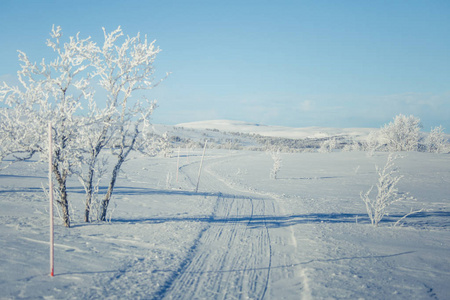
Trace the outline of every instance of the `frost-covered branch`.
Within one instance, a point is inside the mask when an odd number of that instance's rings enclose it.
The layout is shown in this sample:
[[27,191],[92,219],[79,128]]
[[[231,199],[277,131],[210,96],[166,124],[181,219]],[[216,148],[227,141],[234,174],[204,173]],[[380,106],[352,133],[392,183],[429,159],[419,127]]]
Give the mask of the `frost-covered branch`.
[[390,153],[383,169],[376,167],[378,177],[378,181],[376,185],[377,191],[377,195],[373,198],[370,196],[374,187],[373,185],[366,193],[361,192],[360,196],[365,204],[368,215],[373,226],[378,226],[379,223],[387,213],[387,208],[394,203],[413,198],[408,196],[408,194],[400,194],[396,186],[403,177],[402,175],[397,175],[397,170],[394,165],[394,161],[398,158],[394,154]]

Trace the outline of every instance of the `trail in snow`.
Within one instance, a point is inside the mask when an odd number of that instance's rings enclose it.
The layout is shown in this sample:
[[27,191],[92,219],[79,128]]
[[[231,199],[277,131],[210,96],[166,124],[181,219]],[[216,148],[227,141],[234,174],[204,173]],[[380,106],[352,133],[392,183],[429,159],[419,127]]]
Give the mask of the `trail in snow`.
[[253,223],[254,217],[263,215],[267,212],[265,201],[255,201],[250,198],[243,198],[219,196],[217,200],[217,205],[209,227],[201,236],[195,254],[185,268],[171,284],[163,296],[168,299],[189,299],[200,298],[211,299],[250,298],[263,299],[268,287],[271,263],[271,247],[269,231],[264,223],[259,220]]
[[[192,299],[196,298],[211,299],[263,299],[268,298],[271,285],[287,280],[289,275],[293,275],[292,271],[287,272],[286,269],[292,268],[292,262],[288,263],[284,252],[285,240],[291,233],[280,235],[278,231],[270,229],[267,221],[278,214],[275,199],[254,194],[236,191],[225,185],[220,178],[210,178],[206,183],[208,189],[221,189],[224,193],[219,194],[213,214],[206,229],[201,234],[196,245],[186,263],[176,276],[172,279],[160,293],[157,298],[174,299]],[[273,271],[272,268],[274,259],[283,266]],[[188,166],[185,171],[189,174],[193,171]],[[274,252],[272,238],[276,243]],[[290,286],[298,289],[299,284]],[[280,229],[285,233],[286,229]]]

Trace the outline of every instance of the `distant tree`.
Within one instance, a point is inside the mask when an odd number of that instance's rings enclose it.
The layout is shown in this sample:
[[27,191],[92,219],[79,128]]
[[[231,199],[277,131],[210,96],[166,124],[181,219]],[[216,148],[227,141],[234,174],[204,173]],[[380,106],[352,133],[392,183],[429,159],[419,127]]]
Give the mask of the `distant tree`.
[[400,114],[394,118],[394,121],[386,125],[380,130],[379,135],[379,141],[385,146],[387,151],[416,151],[418,148],[419,139],[420,135],[420,130],[422,127],[420,123],[420,119],[413,116],[414,115],[407,116]]
[[440,153],[444,152],[447,147],[448,142],[444,134],[444,128],[441,126],[437,127],[435,127],[431,129],[430,134],[427,136],[426,141],[426,145],[429,152]]
[[368,151],[369,155],[373,155],[374,152],[379,149],[381,145],[380,146],[379,135],[380,135],[378,131],[371,131],[365,139],[363,145],[364,150],[367,151]]
[[331,138],[322,142],[322,143],[319,149],[318,148],[318,152],[323,153],[328,153],[333,151],[337,147],[337,143],[336,138]]

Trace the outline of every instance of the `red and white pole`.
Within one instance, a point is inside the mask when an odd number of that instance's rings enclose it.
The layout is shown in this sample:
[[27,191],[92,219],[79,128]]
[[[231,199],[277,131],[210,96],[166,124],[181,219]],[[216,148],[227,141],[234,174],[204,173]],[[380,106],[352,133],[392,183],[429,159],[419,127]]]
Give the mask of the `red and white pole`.
[[53,209],[53,192],[52,169],[52,151],[53,153],[52,146],[52,126],[51,122],[49,122],[48,129],[48,137],[49,159],[49,191],[50,205],[49,209],[50,213],[50,276],[53,277],[54,275],[54,232]]

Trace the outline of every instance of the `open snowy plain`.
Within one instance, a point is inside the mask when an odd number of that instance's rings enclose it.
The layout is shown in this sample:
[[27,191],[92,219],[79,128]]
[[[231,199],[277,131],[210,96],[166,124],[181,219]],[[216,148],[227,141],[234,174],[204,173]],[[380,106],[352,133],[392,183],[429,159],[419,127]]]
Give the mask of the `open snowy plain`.
[[[109,222],[82,223],[84,190],[74,177],[69,185],[72,208],[73,228],[64,228],[56,218],[55,237],[55,277],[49,277],[49,242],[48,201],[41,187],[47,185],[47,165],[31,161],[14,164],[0,173],[0,299],[450,299],[450,154],[405,153],[396,162],[403,177],[398,186],[400,192],[408,192],[417,200],[393,204],[378,228],[371,225],[359,192],[366,192],[377,180],[375,165],[383,167],[389,154],[380,152],[370,156],[365,152],[281,153],[282,165],[276,180],[269,177],[273,161],[269,155],[261,151],[207,150],[198,189],[195,193],[202,150],[180,153],[178,174],[176,152],[171,158],[147,157],[137,153],[124,166],[125,173],[119,178],[110,209]],[[409,211],[424,208],[422,212],[408,216],[398,227],[392,225]]]

